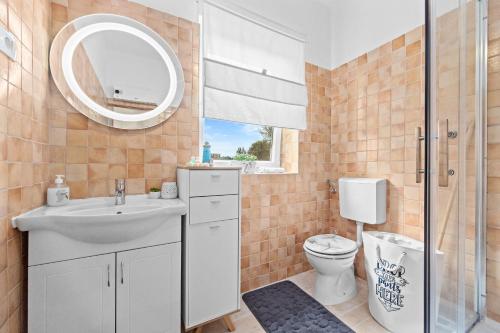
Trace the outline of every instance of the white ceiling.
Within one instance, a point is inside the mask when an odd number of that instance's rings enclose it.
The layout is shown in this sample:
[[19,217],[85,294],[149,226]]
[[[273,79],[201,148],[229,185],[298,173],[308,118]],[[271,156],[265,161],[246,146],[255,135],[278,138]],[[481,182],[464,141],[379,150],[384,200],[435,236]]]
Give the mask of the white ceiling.
[[[230,0],[243,7],[300,33],[306,36],[306,61],[325,68],[334,68],[355,58],[423,24],[424,2],[420,0],[276,0]],[[129,0],[160,10],[195,21],[198,13],[196,0]],[[455,0],[440,0],[444,1],[457,1]]]
[[[180,13],[184,13],[184,17],[182,14],[178,16],[187,18],[186,16],[191,16],[191,18],[195,18],[197,17],[192,17],[192,13],[196,13],[197,1],[187,0],[128,0],[130,1],[140,3],[146,6],[160,10],[163,10],[175,8],[176,11]],[[332,8],[334,4],[337,0],[299,0],[305,3],[303,4],[309,3],[309,4],[313,3],[321,5]],[[253,7],[255,3],[260,2],[255,0],[250,0],[240,1],[236,0],[235,2],[239,2],[248,6]],[[275,0],[267,0],[268,5],[272,5],[272,2],[279,3],[279,1]],[[292,4],[298,1],[288,1]],[[54,1],[68,1],[66,0],[51,0]]]
[[[424,1],[419,0],[283,0],[230,0],[243,7],[258,14],[305,35],[307,40],[305,61],[327,68],[334,68],[386,42],[423,24]],[[198,21],[198,13],[197,0],[128,0],[193,21]],[[442,0],[437,3],[455,3],[457,0]],[[64,3],[68,0],[51,0],[58,3]]]
[[[304,35],[307,41],[305,52],[306,61],[324,68],[329,68],[331,64],[331,55],[330,51],[331,37],[331,17],[329,9],[324,5],[314,0],[230,0],[238,5],[261,16],[265,17]],[[196,0],[128,0],[196,22],[198,21],[198,6]]]
[[312,0],[312,1],[323,4],[331,9],[333,9],[335,5],[336,2],[338,2],[338,0]]

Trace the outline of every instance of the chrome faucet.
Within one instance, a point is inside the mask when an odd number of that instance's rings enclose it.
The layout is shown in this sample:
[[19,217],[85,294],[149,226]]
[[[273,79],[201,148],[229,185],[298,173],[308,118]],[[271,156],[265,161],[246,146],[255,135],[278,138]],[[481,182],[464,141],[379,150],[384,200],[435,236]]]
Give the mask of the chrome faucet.
[[124,205],[125,203],[125,196],[126,184],[125,179],[115,179],[115,205]]

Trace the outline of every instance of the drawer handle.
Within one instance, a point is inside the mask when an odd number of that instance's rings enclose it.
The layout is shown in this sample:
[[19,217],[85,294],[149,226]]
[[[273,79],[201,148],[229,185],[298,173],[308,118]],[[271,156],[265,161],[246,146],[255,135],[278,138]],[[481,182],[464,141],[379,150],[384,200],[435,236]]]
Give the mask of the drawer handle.
[[221,176],[221,174],[211,174],[211,177],[214,178],[220,178]]
[[210,203],[213,204],[218,204],[222,201],[218,200],[211,200]]
[[213,230],[218,229],[222,226],[219,225],[213,225],[209,227],[209,228]]

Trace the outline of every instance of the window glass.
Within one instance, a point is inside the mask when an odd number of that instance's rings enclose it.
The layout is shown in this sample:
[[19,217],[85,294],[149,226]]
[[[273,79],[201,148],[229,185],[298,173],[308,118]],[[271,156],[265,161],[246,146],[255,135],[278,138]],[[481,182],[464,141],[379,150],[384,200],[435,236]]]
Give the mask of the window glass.
[[210,142],[212,155],[214,160],[232,160],[236,159],[237,155],[245,154],[254,155],[258,161],[272,161],[273,138],[274,128],[269,126],[262,126],[249,124],[245,124],[227,121],[205,118],[204,129],[204,141]]

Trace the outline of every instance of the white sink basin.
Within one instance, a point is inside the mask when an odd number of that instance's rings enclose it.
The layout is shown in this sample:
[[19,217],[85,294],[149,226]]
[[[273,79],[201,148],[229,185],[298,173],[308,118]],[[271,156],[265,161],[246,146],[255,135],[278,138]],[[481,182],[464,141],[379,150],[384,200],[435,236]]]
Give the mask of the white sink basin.
[[176,215],[182,215],[186,213],[186,206],[181,200],[175,199],[171,200],[149,199],[144,195],[129,196],[126,199],[126,205],[115,205],[113,197],[70,200],[68,205],[61,207],[50,207],[44,206],[13,218],[12,223],[13,227],[23,231],[48,230],[56,232],[79,241],[93,243],[116,243],[129,241],[146,235],[155,230],[170,217]]

